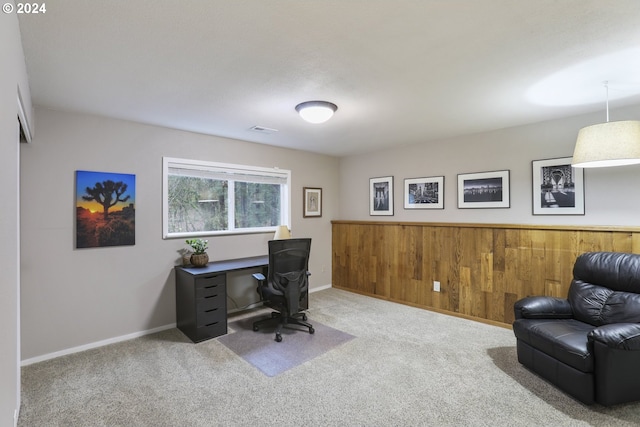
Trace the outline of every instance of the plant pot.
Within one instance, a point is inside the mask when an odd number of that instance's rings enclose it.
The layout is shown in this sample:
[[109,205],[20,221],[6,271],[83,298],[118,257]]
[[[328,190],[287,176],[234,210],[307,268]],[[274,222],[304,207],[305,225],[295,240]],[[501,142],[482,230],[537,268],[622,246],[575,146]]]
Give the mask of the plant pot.
[[203,267],[207,265],[209,261],[209,258],[207,253],[202,253],[204,254],[192,254],[190,258],[191,264],[196,267]]

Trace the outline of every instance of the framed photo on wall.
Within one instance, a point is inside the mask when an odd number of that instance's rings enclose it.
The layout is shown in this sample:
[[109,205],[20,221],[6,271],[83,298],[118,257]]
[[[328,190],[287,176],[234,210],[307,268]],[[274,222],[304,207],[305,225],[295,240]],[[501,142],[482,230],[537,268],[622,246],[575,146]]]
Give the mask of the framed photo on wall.
[[458,208],[510,208],[510,195],[509,170],[502,171],[498,171],[462,174],[458,174]]
[[322,188],[303,187],[303,218],[312,217],[322,217]]
[[444,209],[444,176],[438,176],[436,177],[412,178],[404,180],[404,209]]
[[386,177],[370,178],[370,215],[386,215],[391,216],[394,214],[393,205],[393,176],[388,176]]
[[556,159],[536,160],[532,161],[533,183],[532,193],[533,197],[533,215],[584,215],[584,169],[571,167],[572,157],[565,157]]

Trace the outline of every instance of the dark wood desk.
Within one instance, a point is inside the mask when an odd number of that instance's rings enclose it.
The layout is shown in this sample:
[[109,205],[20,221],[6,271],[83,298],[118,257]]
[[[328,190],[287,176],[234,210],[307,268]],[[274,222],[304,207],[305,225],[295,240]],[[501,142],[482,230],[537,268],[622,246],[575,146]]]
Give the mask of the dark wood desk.
[[177,327],[194,342],[198,342],[213,338],[227,333],[226,277],[228,272],[262,267],[265,275],[268,265],[268,255],[212,262],[201,268],[176,266],[176,309]]
[[193,275],[199,275],[211,273],[223,273],[238,270],[261,267],[268,267],[268,261],[269,263],[268,254],[259,256],[235,259],[211,262],[204,267],[183,267],[179,266],[175,268],[185,271]]

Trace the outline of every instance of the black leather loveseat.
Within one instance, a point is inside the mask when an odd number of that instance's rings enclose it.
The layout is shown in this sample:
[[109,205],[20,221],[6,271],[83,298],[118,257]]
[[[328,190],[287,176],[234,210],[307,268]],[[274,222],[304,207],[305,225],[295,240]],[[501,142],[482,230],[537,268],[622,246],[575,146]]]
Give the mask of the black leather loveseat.
[[567,299],[538,296],[523,298],[514,304],[515,318],[513,328],[517,341],[517,353],[519,362],[574,397],[586,404],[598,403],[607,406],[631,401],[640,400],[640,255],[608,252],[591,252],[580,255],[574,264],[572,280]]

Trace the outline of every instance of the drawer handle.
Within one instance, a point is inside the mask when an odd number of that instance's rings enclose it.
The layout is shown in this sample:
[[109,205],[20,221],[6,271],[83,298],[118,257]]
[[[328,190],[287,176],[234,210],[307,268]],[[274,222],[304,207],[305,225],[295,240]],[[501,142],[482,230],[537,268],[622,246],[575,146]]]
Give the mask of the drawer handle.
[[214,322],[212,323],[204,325],[207,327],[215,325],[219,323],[220,322]]
[[214,309],[206,310],[204,311],[207,313],[213,312],[218,310],[218,308],[212,308]]
[[206,296],[205,299],[212,298],[214,298],[218,296],[218,294],[216,294],[214,295]]
[[207,289],[214,288],[218,286],[217,284],[213,284],[215,285],[206,286],[203,288]]

